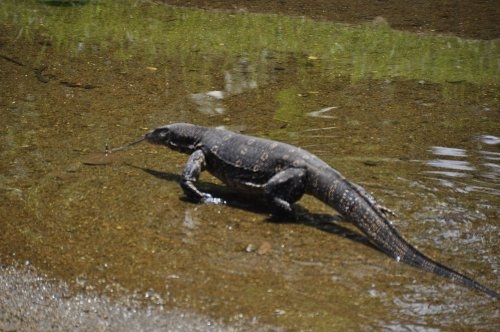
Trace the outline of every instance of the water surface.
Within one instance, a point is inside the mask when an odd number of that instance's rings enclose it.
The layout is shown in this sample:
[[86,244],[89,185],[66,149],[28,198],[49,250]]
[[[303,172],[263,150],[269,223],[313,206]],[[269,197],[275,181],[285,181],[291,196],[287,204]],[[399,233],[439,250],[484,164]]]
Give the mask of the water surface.
[[499,96],[498,41],[469,40],[450,36],[420,35],[372,26],[348,26],[276,15],[212,12],[139,2],[120,7],[97,1],[76,7],[51,7],[35,2],[19,5],[7,1],[1,13],[0,67],[1,111],[0,175],[1,265],[27,264],[68,285],[68,297],[89,292],[123,301],[122,295],[153,293],[163,308],[191,312],[228,323],[257,322],[290,330],[369,329],[400,330],[491,330],[500,323],[498,304],[484,295],[398,263],[375,250],[347,222],[339,221],[334,211],[308,196],[300,202],[302,222],[273,222],[263,204],[222,188],[212,176],[203,174],[201,187],[228,199],[228,206],[192,204],[184,199],[177,180],[187,157],[147,143],[112,155],[113,162],[93,167],[82,163],[109,146],[113,148],[142,136],[149,129],[172,122],[191,122],[284,141],[309,150],[370,191],[399,216],[393,222],[421,251],[497,290],[499,268]]

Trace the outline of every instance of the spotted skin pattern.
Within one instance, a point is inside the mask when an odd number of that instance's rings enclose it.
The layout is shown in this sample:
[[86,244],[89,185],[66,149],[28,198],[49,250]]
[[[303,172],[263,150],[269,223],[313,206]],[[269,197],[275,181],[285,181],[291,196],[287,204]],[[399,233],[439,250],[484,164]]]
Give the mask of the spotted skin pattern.
[[190,155],[181,177],[181,186],[188,197],[194,200],[206,203],[223,203],[223,200],[201,191],[195,186],[201,172],[206,170],[230,187],[243,191],[260,193],[265,196],[277,212],[291,213],[293,204],[305,194],[312,195],[337,211],[361,230],[374,245],[387,255],[397,260],[454,281],[467,287],[481,291],[497,299],[500,298],[499,294],[474,280],[435,261],[419,251],[406,240],[402,236],[385,215],[393,212],[376,203],[375,199],[361,187],[349,181],[337,171],[313,154],[294,146],[288,144],[260,138],[238,134],[227,130],[199,126],[183,123],[177,123],[156,128],[145,135],[145,140],[151,143],[164,145],[174,150]]

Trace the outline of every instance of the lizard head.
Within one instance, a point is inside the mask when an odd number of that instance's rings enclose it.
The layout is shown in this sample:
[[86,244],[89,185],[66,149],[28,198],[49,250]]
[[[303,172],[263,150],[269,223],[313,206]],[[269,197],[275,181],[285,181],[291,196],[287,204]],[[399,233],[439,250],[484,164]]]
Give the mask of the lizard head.
[[198,134],[196,129],[201,127],[188,124],[173,124],[160,127],[152,130],[145,135],[145,140],[150,143],[164,145],[174,150],[186,153],[194,151],[197,147],[200,137]]
[[159,127],[148,132],[145,136],[145,140],[150,143],[155,144],[168,145],[170,141],[171,133],[167,125],[162,127]]

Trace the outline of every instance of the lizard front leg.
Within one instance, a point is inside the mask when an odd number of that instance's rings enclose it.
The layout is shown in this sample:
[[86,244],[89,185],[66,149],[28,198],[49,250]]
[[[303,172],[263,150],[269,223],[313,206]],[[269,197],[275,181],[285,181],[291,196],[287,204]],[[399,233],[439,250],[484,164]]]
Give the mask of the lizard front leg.
[[203,203],[207,203],[218,204],[225,203],[222,199],[213,197],[211,194],[200,191],[195,185],[198,180],[200,174],[205,168],[205,156],[201,150],[196,150],[189,157],[185,167],[181,176],[180,184],[184,192],[189,198]]

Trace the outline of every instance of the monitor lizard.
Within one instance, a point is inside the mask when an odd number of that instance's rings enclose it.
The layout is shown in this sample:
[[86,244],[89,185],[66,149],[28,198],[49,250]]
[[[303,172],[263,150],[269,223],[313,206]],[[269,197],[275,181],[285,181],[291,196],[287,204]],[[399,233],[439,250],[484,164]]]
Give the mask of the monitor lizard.
[[387,217],[391,211],[377,203],[373,196],[361,187],[347,180],[343,175],[316,156],[300,148],[281,142],[239,134],[223,129],[205,127],[184,123],[176,123],[156,128],[147,133],[142,140],[155,144],[163,145],[169,148],[190,155],[181,176],[180,184],[186,195],[196,201],[206,203],[223,203],[223,200],[201,191],[195,186],[200,174],[205,169],[228,186],[247,192],[255,192],[263,194],[278,213],[292,213],[292,204],[296,202],[305,194],[311,195],[333,208],[362,231],[371,242],[384,253],[397,260],[480,291],[499,299],[499,293],[425,255],[408,242],[398,231]]

